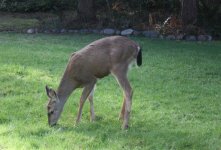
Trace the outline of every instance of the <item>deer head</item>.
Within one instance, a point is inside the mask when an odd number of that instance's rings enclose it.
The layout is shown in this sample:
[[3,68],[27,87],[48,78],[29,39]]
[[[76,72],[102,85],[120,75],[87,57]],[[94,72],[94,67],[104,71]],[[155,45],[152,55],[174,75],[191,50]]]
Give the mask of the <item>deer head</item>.
[[49,99],[48,102],[47,108],[48,118],[48,122],[50,126],[52,126],[56,125],[58,119],[60,115],[60,111],[59,106],[60,101],[58,97],[56,92],[52,89],[47,86],[46,87],[46,92]]

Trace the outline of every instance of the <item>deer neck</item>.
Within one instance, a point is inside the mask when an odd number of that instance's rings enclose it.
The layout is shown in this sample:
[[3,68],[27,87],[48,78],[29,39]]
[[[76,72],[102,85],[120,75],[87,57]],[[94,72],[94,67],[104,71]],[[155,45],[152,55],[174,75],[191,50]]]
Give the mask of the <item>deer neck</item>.
[[59,86],[57,90],[57,95],[60,101],[61,106],[63,106],[72,92],[73,92],[74,89],[76,89],[77,85],[68,75],[64,74],[60,82]]

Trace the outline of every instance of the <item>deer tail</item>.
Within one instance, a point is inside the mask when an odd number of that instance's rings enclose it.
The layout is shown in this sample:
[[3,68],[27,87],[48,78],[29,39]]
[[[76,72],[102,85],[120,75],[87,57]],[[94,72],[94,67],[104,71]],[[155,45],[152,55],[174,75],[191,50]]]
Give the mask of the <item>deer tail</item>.
[[137,65],[140,66],[142,65],[142,52],[140,47],[138,47],[138,51],[137,60]]

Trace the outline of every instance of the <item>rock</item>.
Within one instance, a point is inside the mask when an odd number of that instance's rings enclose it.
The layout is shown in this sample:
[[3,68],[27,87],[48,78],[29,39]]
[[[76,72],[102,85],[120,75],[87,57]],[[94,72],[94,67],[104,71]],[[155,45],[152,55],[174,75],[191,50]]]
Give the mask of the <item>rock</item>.
[[138,36],[142,34],[142,32],[140,31],[134,30],[133,33],[133,35]]
[[101,33],[99,32],[101,31],[97,29],[93,29],[92,32],[92,33],[97,34]]
[[167,35],[166,38],[168,40],[175,40],[176,39],[175,35]]
[[197,39],[199,40],[197,41],[207,41],[207,36],[205,35],[198,35]]
[[79,30],[74,30],[74,33],[79,33]]
[[176,36],[176,40],[183,40],[184,36],[183,34],[180,34]]
[[154,31],[144,31],[142,32],[145,37],[152,38],[157,38],[159,36],[159,32],[152,30]]
[[192,35],[187,35],[185,38],[186,41],[196,41],[196,39],[197,41],[196,36]]
[[51,30],[45,29],[47,30],[42,31],[47,34],[52,32],[49,31]]
[[60,33],[66,33],[68,31],[66,29],[62,29],[61,28]]
[[103,30],[103,34],[110,35],[111,35],[115,34],[115,30],[110,28],[107,28]]
[[39,33],[39,29],[37,28],[35,28],[35,33]]
[[59,33],[59,29],[52,29],[52,33]]
[[83,34],[87,34],[91,32],[87,29],[80,29],[79,32]]
[[118,35],[122,34],[121,33],[121,31],[120,30],[116,30],[115,34]]
[[74,30],[70,29],[66,31],[69,33],[74,33],[76,31]]
[[159,36],[160,39],[164,39],[164,37],[162,34],[160,35]]
[[132,34],[134,30],[132,29],[128,29],[121,31],[121,35],[124,36],[128,36]]
[[31,34],[35,33],[35,29],[31,28],[27,30],[28,35],[29,34]]
[[210,35],[205,35],[207,36],[207,40],[210,41],[212,41],[212,36]]

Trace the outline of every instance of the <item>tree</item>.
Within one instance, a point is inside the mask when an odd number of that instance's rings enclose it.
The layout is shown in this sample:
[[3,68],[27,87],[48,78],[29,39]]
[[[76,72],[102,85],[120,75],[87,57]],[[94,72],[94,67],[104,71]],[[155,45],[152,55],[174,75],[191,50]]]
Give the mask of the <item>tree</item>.
[[184,26],[192,24],[190,25],[192,25],[196,23],[197,21],[197,0],[181,0],[181,4],[182,8],[181,13],[182,21]]
[[78,19],[84,22],[88,22],[95,21],[96,19],[96,14],[94,4],[94,0],[78,0],[78,10],[77,8],[78,15]]

